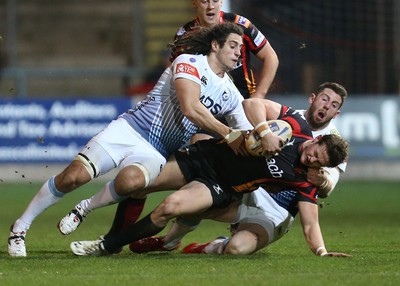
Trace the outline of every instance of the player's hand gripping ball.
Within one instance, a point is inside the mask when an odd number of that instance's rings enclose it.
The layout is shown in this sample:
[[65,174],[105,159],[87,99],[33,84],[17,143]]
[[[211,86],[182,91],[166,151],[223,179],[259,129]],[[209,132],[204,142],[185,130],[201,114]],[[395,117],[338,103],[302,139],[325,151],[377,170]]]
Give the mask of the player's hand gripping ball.
[[[283,149],[292,137],[292,129],[289,123],[285,121],[281,120],[269,120],[268,123],[270,130],[275,134],[280,137],[284,140],[284,144],[282,147]],[[252,130],[248,135],[246,139],[246,146],[247,150],[251,155],[256,156],[264,156],[262,147],[261,142],[261,138],[255,130]]]

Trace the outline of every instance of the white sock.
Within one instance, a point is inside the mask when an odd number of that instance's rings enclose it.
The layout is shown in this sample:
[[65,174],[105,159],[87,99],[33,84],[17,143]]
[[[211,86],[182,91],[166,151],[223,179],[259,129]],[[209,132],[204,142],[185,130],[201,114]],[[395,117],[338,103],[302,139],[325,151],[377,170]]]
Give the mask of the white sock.
[[92,210],[113,204],[123,201],[127,197],[118,195],[115,191],[114,180],[105,184],[102,190],[90,198],[82,201],[78,204],[88,213]]
[[164,247],[167,248],[174,248],[185,235],[190,232],[197,228],[199,224],[198,222],[189,222],[179,217],[178,217],[171,227],[164,239],[165,243]]
[[27,231],[35,218],[43,212],[49,207],[53,205],[59,201],[65,194],[57,190],[54,183],[54,176],[44,183],[41,188],[34,197],[22,215],[14,224],[13,231],[16,232]]
[[204,248],[204,252],[207,254],[223,254],[226,244],[229,242],[230,238],[217,238]]

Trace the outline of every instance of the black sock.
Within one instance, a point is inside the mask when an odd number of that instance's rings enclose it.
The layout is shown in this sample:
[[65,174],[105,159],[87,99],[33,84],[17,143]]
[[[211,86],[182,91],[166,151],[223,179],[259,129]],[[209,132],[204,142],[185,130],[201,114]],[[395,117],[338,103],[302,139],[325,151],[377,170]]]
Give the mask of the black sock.
[[128,198],[123,201],[119,203],[114,217],[113,223],[110,229],[106,235],[103,236],[106,238],[111,234],[115,234],[129,227],[129,225],[133,225],[137,220],[140,216],[144,206],[146,199],[138,199]]
[[134,224],[130,226],[125,230],[118,233],[108,235],[103,242],[104,247],[107,251],[111,252],[132,242],[143,238],[152,236],[162,231],[165,227],[159,227],[154,224],[151,219],[151,213],[145,217]]

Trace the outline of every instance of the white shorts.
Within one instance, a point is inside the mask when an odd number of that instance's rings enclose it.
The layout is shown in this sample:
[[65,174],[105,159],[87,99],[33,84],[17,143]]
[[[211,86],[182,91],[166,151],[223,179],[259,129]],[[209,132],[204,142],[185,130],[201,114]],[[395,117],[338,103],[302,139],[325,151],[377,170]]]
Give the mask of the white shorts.
[[141,164],[148,172],[150,185],[156,178],[167,161],[159,152],[128,124],[126,120],[122,118],[114,120],[103,130],[96,135],[84,146],[80,152],[87,156],[92,163],[96,166],[97,176],[102,175],[117,167],[121,168],[135,164]]
[[267,232],[269,237],[268,244],[269,244],[279,239],[288,232],[294,220],[294,219],[287,210],[278,205],[264,189],[260,188],[253,192],[244,194],[241,205],[239,206],[238,213],[238,219],[235,223],[249,223],[261,225]]

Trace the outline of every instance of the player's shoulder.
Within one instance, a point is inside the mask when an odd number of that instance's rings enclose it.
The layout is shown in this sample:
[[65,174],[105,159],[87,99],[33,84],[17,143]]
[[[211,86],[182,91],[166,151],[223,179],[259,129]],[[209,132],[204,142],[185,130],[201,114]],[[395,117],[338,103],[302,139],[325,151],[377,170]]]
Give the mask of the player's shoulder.
[[183,54],[182,54],[180,54],[180,55],[176,57],[173,63],[173,64],[180,63],[185,63],[193,65],[197,65],[205,63],[204,62],[204,55]]
[[190,21],[181,26],[177,31],[175,35],[176,37],[180,37],[187,33],[188,32],[198,27],[198,21],[195,19],[194,19]]
[[313,131],[313,136],[315,137],[321,135],[328,135],[332,134],[336,135],[341,136],[340,132],[339,131],[333,122],[331,121],[327,126],[320,130]]
[[245,28],[249,28],[252,24],[250,20],[245,17],[234,13],[228,12],[224,12],[222,16],[223,20],[235,23],[244,27]]

